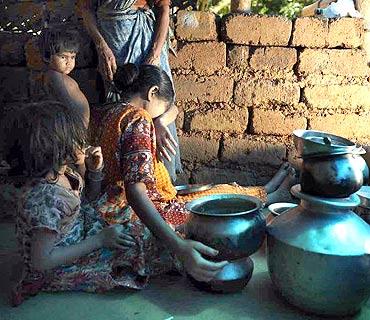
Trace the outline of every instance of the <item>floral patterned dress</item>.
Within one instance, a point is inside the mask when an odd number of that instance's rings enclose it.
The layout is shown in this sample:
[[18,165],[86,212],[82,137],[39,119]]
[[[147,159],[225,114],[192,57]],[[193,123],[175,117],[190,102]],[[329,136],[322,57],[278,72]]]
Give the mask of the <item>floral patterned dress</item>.
[[23,273],[12,292],[12,302],[14,306],[19,305],[24,299],[41,291],[63,291],[70,290],[75,291],[102,292],[118,286],[139,289],[145,286],[150,275],[157,274],[173,269],[175,265],[175,259],[156,240],[142,224],[133,222],[125,225],[126,231],[135,238],[137,245],[125,251],[102,248],[78,259],[69,265],[63,265],[45,272],[37,271],[32,264],[31,255],[31,243],[33,232],[40,229],[44,229],[57,235],[57,240],[55,247],[62,247],[76,244],[90,236],[94,235],[107,225],[97,214],[95,210],[89,205],[81,205],[82,179],[79,174],[68,168],[66,175],[75,187],[73,190],[48,182],[44,179],[31,182],[23,196],[19,206],[16,224],[17,236],[20,250],[24,263]]
[[244,194],[259,197],[262,201],[266,201],[266,193],[264,187],[244,187],[233,184],[225,184],[217,185],[210,190],[186,196],[178,196],[164,165],[157,158],[155,129],[151,116],[144,109],[135,107],[131,105],[119,104],[108,111],[103,121],[106,125],[102,127],[98,143],[102,148],[105,163],[107,191],[105,201],[101,202],[98,209],[107,222],[124,221],[137,221],[138,217],[132,212],[125,195],[125,186],[140,182],[146,184],[147,194],[164,220],[175,229],[187,221],[189,214],[185,207],[186,202],[205,195],[225,193]]

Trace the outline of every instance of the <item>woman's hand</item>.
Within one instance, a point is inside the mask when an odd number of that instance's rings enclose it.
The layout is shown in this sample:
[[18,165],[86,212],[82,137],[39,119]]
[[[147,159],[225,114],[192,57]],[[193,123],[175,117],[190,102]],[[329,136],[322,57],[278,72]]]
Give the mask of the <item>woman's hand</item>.
[[179,252],[177,253],[180,259],[183,263],[186,271],[196,280],[201,281],[208,282],[214,278],[228,263],[227,261],[218,262],[214,262],[204,259],[201,254],[208,256],[213,257],[217,255],[218,251],[199,242],[191,240],[185,240]]
[[89,146],[85,151],[85,162],[86,166],[89,171],[98,171],[102,169],[103,165],[103,157],[101,147],[95,147]]
[[146,64],[150,64],[152,65],[159,66],[160,64],[160,54],[156,54],[152,52],[148,55],[148,56],[145,61]]
[[100,241],[101,247],[112,248],[126,250],[136,245],[136,242],[133,237],[129,235],[124,232],[124,226],[117,224],[104,228],[98,236]]
[[116,59],[112,51],[106,43],[97,46],[97,50],[99,59],[99,65],[98,67],[99,71],[105,80],[111,81],[113,80],[113,76],[117,69]]
[[170,153],[176,156],[176,152],[175,148],[179,146],[178,145],[167,126],[166,126],[162,123],[160,118],[159,118],[155,120],[154,121],[156,136],[157,150],[159,155],[169,161],[171,161],[171,158]]

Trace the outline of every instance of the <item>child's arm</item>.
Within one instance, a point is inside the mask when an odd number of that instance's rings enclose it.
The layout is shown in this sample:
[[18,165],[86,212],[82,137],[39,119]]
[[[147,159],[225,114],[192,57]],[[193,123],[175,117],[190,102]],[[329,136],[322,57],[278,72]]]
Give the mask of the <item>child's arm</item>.
[[173,104],[167,111],[157,118],[153,120],[155,126],[156,132],[156,137],[157,147],[159,154],[169,161],[171,161],[171,158],[168,152],[172,153],[173,155],[177,154],[174,147],[178,147],[178,145],[168,128],[169,124],[175,121],[178,114],[178,108]]
[[160,58],[162,49],[167,39],[169,26],[169,22],[170,18],[169,17],[170,9],[169,4],[159,4],[158,9],[158,18],[156,26],[154,42],[151,50],[148,57],[146,59],[146,63],[159,66],[160,62]]
[[214,277],[227,263],[226,261],[218,262],[212,262],[207,260],[202,257],[202,254],[213,257],[217,255],[218,251],[211,248],[199,242],[190,240],[185,240],[179,237],[168,225],[162,218],[153,203],[147,195],[146,185],[140,182],[133,184],[129,184],[125,186],[127,197],[130,204],[141,220],[157,238],[161,240],[161,242],[167,245],[169,249],[179,257],[182,261],[186,270],[190,274],[196,279],[200,281],[208,281],[214,278]]
[[113,81],[113,75],[117,69],[116,60],[114,55],[112,51],[97,28],[97,24],[95,14],[93,11],[93,7],[92,0],[77,0],[77,6],[79,13],[82,17],[84,26],[87,31],[92,39],[96,47],[99,58],[99,68],[105,80]]
[[58,266],[71,264],[76,260],[94,251],[103,247],[125,250],[130,247],[136,244],[133,238],[123,232],[123,226],[119,225],[114,225],[104,229],[98,234],[90,237],[76,244],[62,247],[55,247],[57,236],[56,232],[43,228],[34,229],[31,244],[31,261],[34,268],[41,271],[49,270]]
[[101,189],[101,183],[104,176],[102,172],[103,166],[103,157],[101,147],[89,147],[85,152],[85,162],[87,170],[85,176],[86,183],[85,186],[85,192],[86,196],[89,201],[95,200],[100,193]]

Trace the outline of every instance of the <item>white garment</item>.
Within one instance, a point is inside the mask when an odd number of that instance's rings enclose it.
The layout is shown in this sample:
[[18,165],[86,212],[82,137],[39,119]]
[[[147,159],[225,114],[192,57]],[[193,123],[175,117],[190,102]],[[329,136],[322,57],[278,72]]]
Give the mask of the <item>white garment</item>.
[[349,17],[358,18],[362,18],[362,16],[355,8],[354,2],[351,0],[339,0],[336,2],[332,2],[327,8],[323,9],[322,9],[321,13],[324,17],[329,18]]

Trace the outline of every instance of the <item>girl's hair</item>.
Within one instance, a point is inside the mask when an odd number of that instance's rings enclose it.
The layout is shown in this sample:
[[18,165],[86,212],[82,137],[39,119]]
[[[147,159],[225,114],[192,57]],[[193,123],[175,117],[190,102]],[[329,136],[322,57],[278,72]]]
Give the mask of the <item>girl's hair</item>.
[[75,151],[84,147],[87,139],[85,127],[81,115],[72,108],[66,106],[59,102],[53,101],[42,101],[44,102],[30,103],[23,106],[20,112],[16,115],[9,115],[12,120],[9,122],[13,136],[13,140],[12,144],[17,143],[19,144],[27,175],[33,177],[44,177],[50,170],[55,172],[63,165],[75,159]]
[[122,100],[127,102],[131,100],[134,96],[139,94],[142,97],[146,99],[146,97],[150,88],[156,86],[158,87],[157,96],[162,99],[170,103],[174,103],[174,91],[172,82],[166,72],[159,68],[153,65],[140,65],[139,67],[134,64],[130,63],[119,67],[114,75],[114,83],[116,87],[120,92]]
[[80,48],[79,35],[75,30],[67,29],[62,26],[60,27],[54,27],[45,29],[42,33],[41,40],[41,48],[44,60],[48,62],[50,60],[51,56],[63,52],[73,52],[78,53]]

